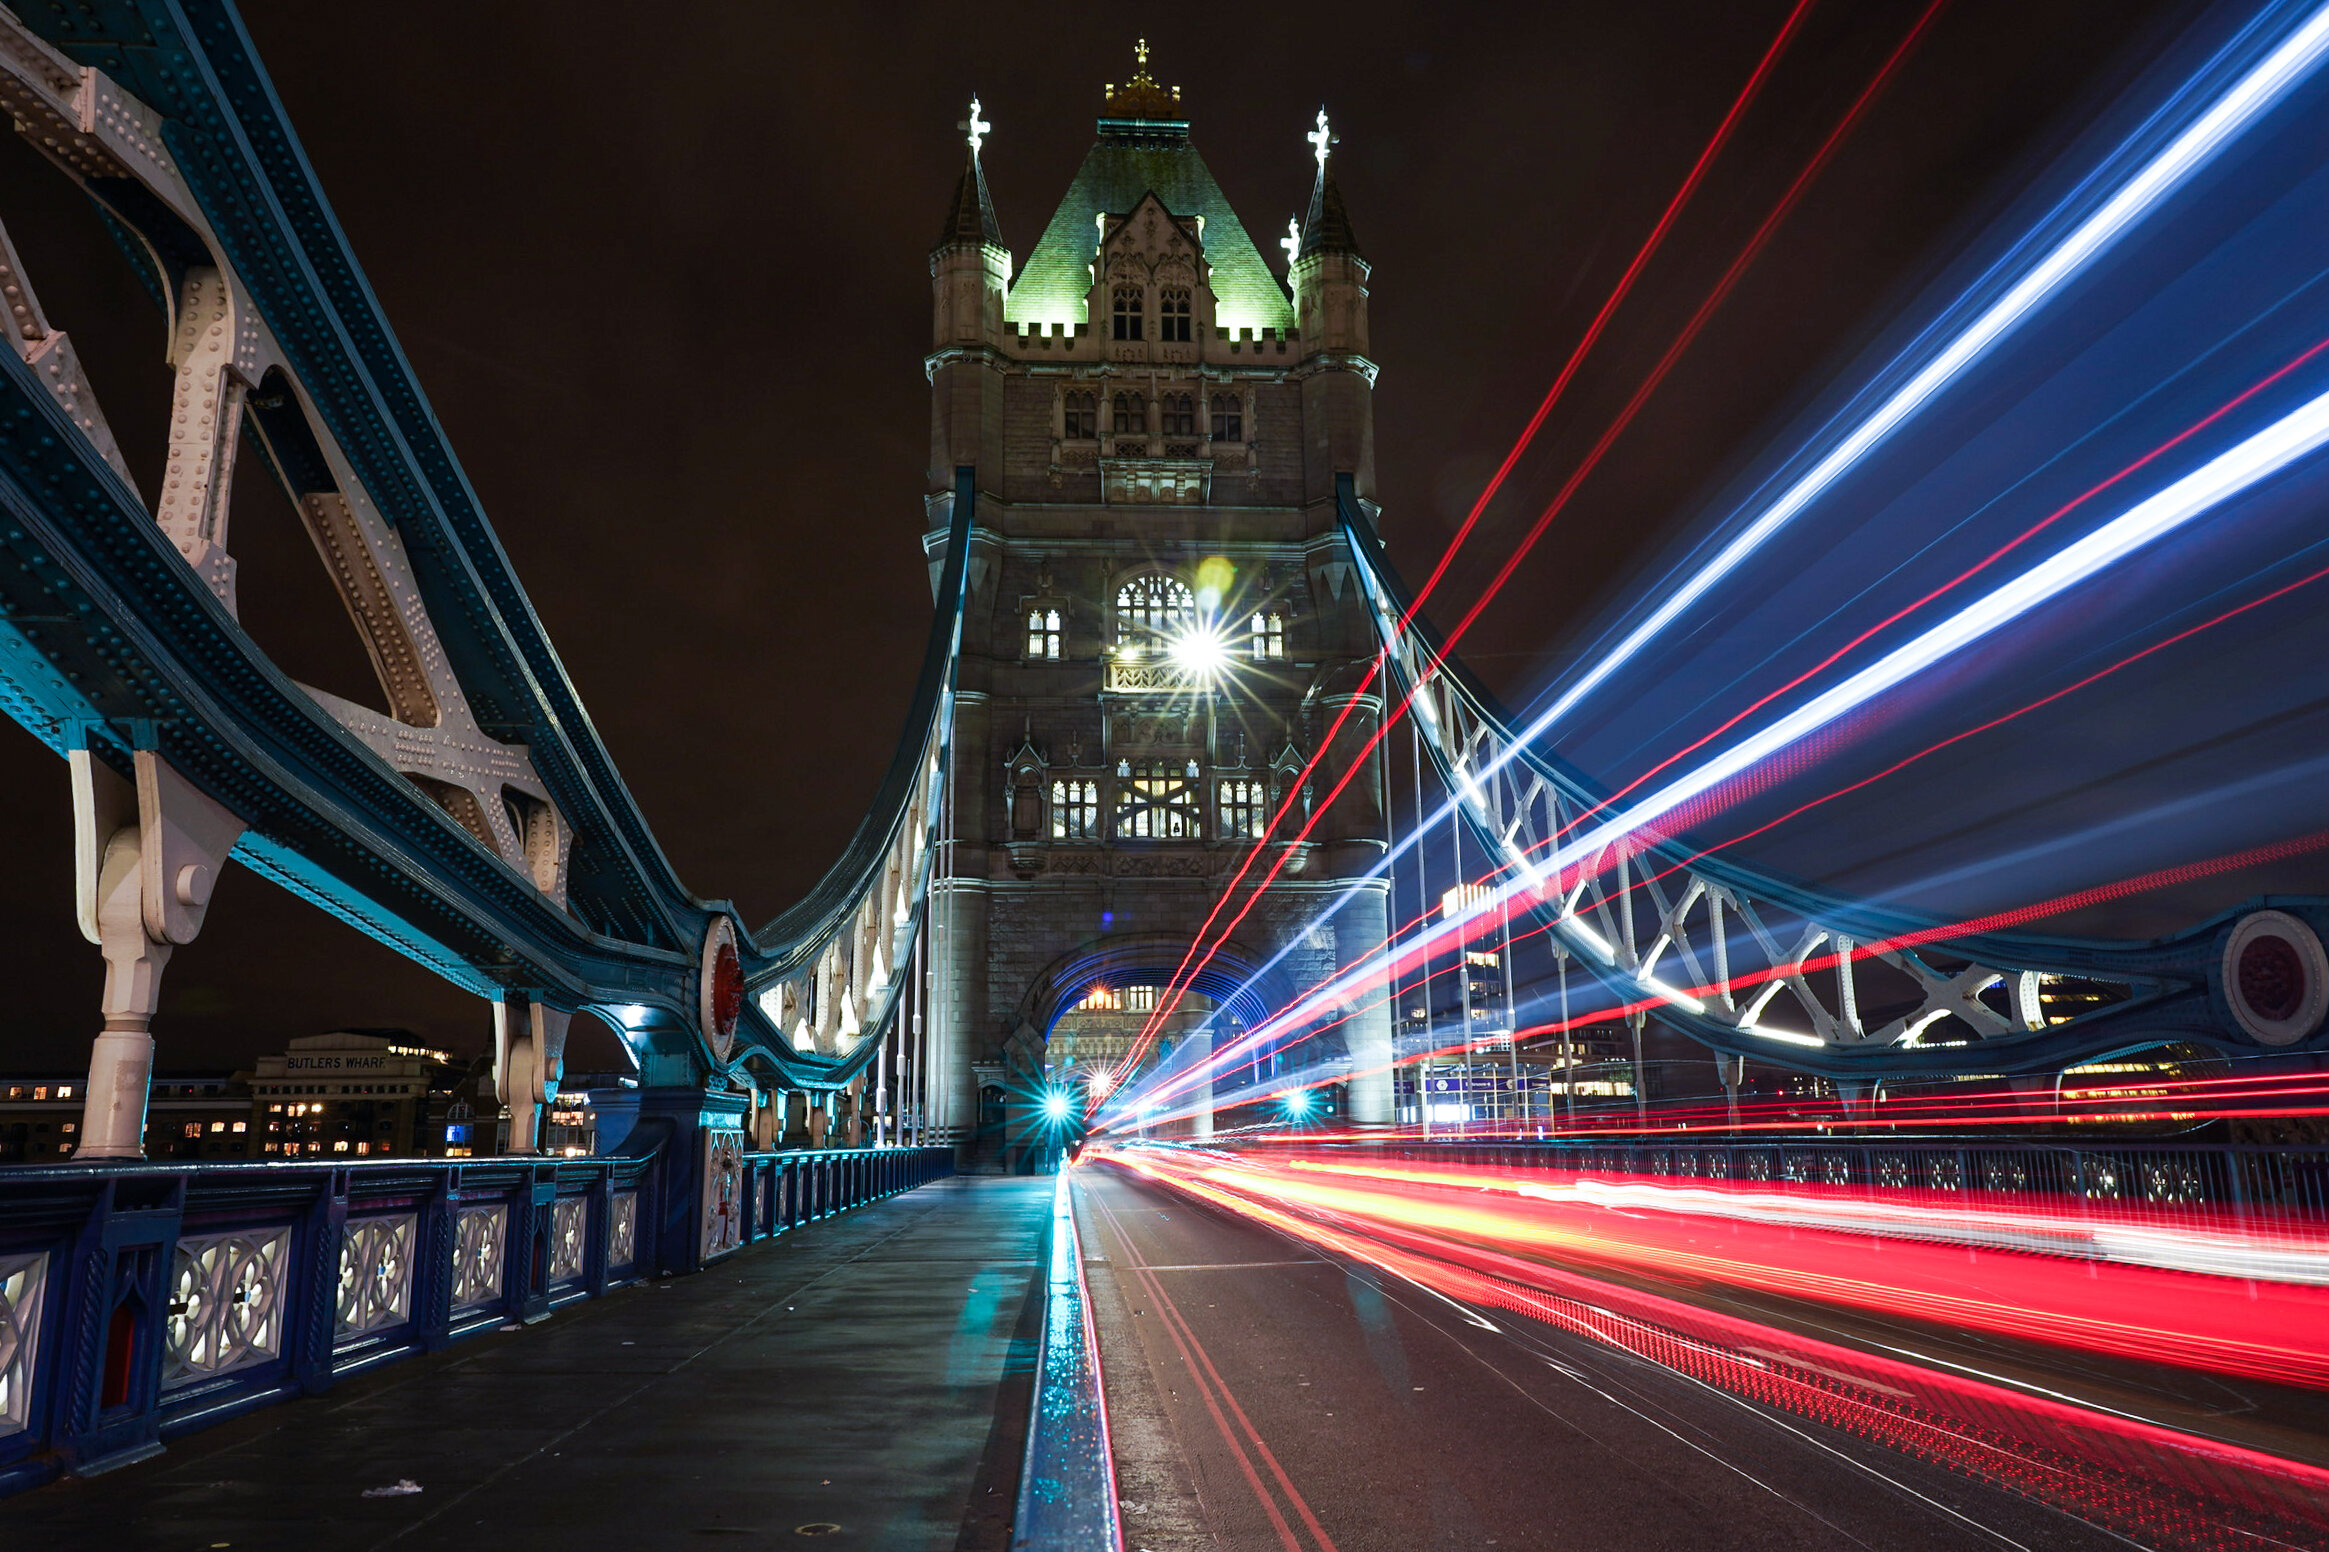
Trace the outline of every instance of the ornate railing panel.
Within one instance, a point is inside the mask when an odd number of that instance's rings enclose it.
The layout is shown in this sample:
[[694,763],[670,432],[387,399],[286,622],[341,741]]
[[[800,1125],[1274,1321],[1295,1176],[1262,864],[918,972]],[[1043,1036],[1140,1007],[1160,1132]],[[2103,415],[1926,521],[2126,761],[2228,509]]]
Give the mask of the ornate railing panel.
[[48,1258],[44,1253],[0,1257],[0,1436],[18,1432],[26,1428],[31,1399],[33,1365],[39,1349],[43,1290]]
[[176,1244],[166,1326],[163,1382],[165,1390],[279,1357],[283,1332],[283,1296],[292,1232],[288,1227],[275,1231],[239,1232],[180,1238]]
[[2277,899],[2244,907],[2175,937],[2143,944],[1990,933],[1949,934],[1932,922],[1829,896],[1704,855],[1671,837],[1644,832],[1613,840],[1585,858],[1562,862],[1556,853],[1617,811],[1582,778],[1514,737],[1515,722],[1412,613],[1347,478],[1340,489],[1343,526],[1394,688],[1412,701],[1412,724],[1464,826],[1515,881],[1509,909],[1533,915],[1606,990],[1614,1008],[1654,1018],[1719,1051],[1854,1080],[1925,1072],[2046,1072],[2163,1042],[2191,1041],[2248,1051],[2328,1042],[2329,958],[2322,951],[2329,901]]
[[340,1338],[359,1336],[403,1325],[411,1316],[418,1216],[409,1214],[349,1221],[341,1250],[335,1333]]
[[[372,1160],[359,1164],[58,1165],[0,1169],[0,1494],[149,1452],[161,1438],[273,1401],[329,1388],[335,1376],[417,1353],[623,1285],[658,1263],[656,1205],[666,1172],[693,1180],[681,1163],[643,1157],[574,1159]],[[863,1204],[952,1173],[951,1150],[895,1148],[736,1155],[735,1243],[753,1245],[807,1220],[812,1199],[827,1213]]]

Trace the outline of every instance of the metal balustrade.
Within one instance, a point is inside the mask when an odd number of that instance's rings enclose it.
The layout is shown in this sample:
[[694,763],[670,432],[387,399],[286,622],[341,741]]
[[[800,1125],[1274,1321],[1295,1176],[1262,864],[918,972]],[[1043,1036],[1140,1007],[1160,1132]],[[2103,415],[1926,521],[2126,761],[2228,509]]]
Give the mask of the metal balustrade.
[[[668,1265],[701,1265],[691,1246],[657,1246],[658,1229],[670,1223],[666,1155],[562,1160],[523,1158],[38,1166],[0,1171],[0,1494],[149,1456],[172,1438],[278,1399],[324,1391],[339,1377],[489,1330],[545,1318],[558,1305],[603,1294]],[[726,1253],[813,1219],[880,1199],[953,1172],[951,1150],[890,1148],[731,1155],[723,1188],[734,1215]]]

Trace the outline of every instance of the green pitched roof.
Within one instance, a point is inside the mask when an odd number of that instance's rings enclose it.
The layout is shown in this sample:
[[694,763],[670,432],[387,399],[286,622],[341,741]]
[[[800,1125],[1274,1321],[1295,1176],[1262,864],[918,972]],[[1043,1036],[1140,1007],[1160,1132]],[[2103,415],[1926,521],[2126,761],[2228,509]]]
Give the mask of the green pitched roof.
[[1202,244],[1217,302],[1217,322],[1227,328],[1293,328],[1296,317],[1283,287],[1263,259],[1181,126],[1169,122],[1102,120],[1101,134],[1006,298],[1004,312],[1009,322],[1082,322],[1091,281],[1090,266],[1098,251],[1100,214],[1127,214],[1151,191],[1174,215],[1203,217]]

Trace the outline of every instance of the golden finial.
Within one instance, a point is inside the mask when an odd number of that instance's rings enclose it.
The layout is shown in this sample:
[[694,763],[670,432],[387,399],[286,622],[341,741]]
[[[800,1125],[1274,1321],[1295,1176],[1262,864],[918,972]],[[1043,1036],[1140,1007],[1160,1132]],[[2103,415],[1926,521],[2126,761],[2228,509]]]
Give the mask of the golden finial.
[[1180,117],[1180,88],[1159,86],[1147,71],[1150,48],[1143,37],[1135,45],[1136,71],[1131,80],[1121,88],[1110,82],[1103,88],[1108,116],[1129,119],[1176,119]]

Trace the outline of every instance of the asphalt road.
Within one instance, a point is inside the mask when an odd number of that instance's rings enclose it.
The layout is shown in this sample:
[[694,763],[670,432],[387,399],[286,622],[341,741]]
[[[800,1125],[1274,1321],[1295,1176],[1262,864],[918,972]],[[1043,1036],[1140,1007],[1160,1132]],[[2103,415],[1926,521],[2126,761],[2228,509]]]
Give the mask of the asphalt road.
[[1494,1320],[1116,1170],[1100,1166],[1076,1172],[1079,1218],[1100,1341],[1129,1552],[1253,1549],[1257,1552],[1404,1552],[1474,1548],[1802,1552],[2126,1548],[2128,1541],[2020,1496],[1735,1398],[1640,1358],[1499,1311]]

